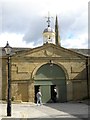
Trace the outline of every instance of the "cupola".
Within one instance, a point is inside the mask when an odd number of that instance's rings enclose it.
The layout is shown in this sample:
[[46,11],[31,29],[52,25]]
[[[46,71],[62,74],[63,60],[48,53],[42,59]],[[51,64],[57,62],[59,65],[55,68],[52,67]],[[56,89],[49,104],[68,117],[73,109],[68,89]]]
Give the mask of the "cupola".
[[50,27],[50,21],[51,23],[50,18],[51,18],[48,14],[48,18],[47,16],[48,20],[47,21],[48,25],[47,28],[44,29],[43,34],[43,44],[47,43],[51,43],[55,44],[55,33],[54,29]]

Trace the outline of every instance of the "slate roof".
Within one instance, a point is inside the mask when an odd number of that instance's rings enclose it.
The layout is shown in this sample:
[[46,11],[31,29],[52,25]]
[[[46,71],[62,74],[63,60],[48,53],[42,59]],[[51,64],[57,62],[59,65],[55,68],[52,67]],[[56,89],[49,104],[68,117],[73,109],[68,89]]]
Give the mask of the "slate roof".
[[[70,50],[83,55],[86,56],[90,56],[90,49],[68,49]],[[15,53],[21,52],[34,49],[35,48],[18,48],[14,47],[16,48],[12,48],[12,54]],[[1,47],[0,46],[1,51],[0,52],[2,51],[2,56],[5,56],[6,55],[5,50]]]
[[[31,50],[31,48],[18,48],[14,47],[16,48],[12,48],[12,53],[10,54],[21,52],[28,50]],[[6,54],[4,48],[0,47],[0,52],[2,52],[2,56],[5,56]]]
[[90,56],[90,49],[70,49],[73,51],[81,54],[86,56]]

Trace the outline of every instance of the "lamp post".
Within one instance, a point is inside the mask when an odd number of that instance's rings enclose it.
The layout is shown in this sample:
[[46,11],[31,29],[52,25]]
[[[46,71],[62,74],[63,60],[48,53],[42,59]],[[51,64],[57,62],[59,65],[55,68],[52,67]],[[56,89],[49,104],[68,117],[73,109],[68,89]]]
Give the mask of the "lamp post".
[[7,98],[7,116],[11,116],[11,81],[10,68],[10,57],[11,49],[12,49],[9,45],[8,40],[7,43],[5,47],[4,48],[7,56],[8,70],[8,85]]

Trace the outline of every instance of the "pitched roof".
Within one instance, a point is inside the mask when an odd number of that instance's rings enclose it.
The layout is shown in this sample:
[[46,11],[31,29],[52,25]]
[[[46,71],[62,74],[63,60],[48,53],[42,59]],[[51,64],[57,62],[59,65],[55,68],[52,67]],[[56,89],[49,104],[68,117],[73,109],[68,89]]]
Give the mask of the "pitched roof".
[[[61,47],[64,49],[69,50],[82,55],[86,56],[90,56],[90,51],[89,53],[90,49],[69,49]],[[12,49],[12,54],[14,53],[18,53],[16,54],[21,53],[28,51],[37,49],[43,47],[41,46],[34,48],[15,48],[17,47],[13,48]],[[5,50],[1,47],[2,52],[2,56],[5,56],[6,55]],[[51,44],[52,45],[56,46],[57,45]],[[50,45],[49,43],[48,45]]]
[[70,49],[73,51],[81,54],[86,56],[90,56],[90,49]]

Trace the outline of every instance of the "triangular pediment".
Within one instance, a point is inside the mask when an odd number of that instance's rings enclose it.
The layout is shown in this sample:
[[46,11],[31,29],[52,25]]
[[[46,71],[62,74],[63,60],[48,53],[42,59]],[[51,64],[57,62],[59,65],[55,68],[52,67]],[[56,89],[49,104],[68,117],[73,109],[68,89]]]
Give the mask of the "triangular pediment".
[[54,57],[69,58],[80,58],[85,57],[83,55],[75,52],[71,50],[64,48],[60,46],[57,46],[53,44],[45,44],[45,45],[38,47],[28,50],[18,53],[19,54],[15,55],[21,57],[19,56],[27,57]]

